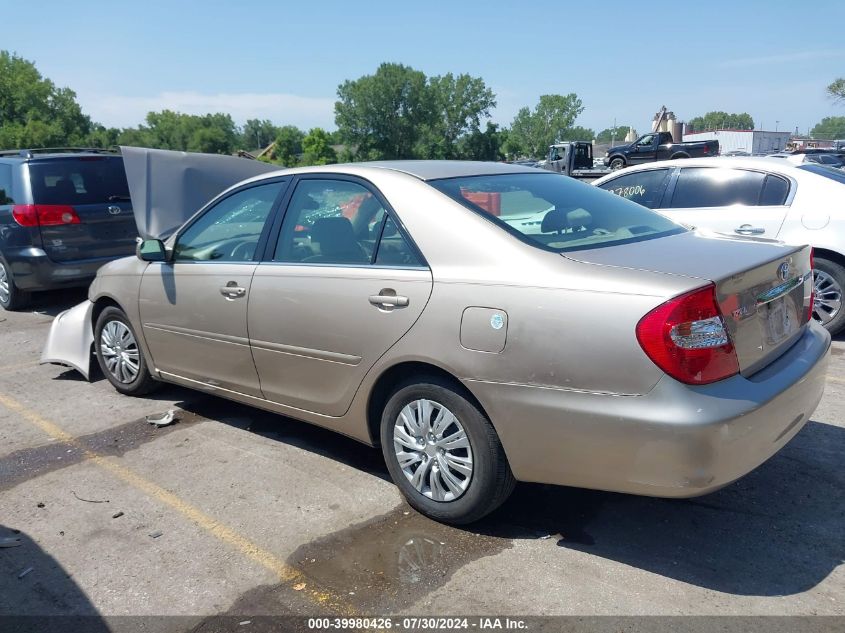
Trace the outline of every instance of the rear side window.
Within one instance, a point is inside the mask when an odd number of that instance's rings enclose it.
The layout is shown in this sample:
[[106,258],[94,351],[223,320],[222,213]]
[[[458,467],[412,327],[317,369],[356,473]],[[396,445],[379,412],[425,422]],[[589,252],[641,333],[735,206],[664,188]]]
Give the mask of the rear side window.
[[789,191],[789,183],[784,179],[774,175],[770,174],[766,176],[759,204],[763,206],[777,206],[784,205]]
[[376,256],[375,264],[380,266],[397,267],[422,267],[423,264],[414,250],[402,235],[393,219],[388,216],[384,225]]
[[32,162],[28,165],[33,198],[35,204],[56,204],[79,205],[103,203],[120,200],[129,201],[129,192],[122,159],[117,157],[86,156],[80,157]]
[[674,208],[719,207],[735,205],[757,206],[765,177],[763,173],[727,168],[699,168],[691,167],[681,169],[670,206]]
[[10,165],[0,164],[0,205],[13,204],[14,202],[12,195],[12,169]]
[[670,173],[669,169],[654,169],[641,171],[624,175],[602,184],[598,186],[605,190],[652,209],[659,206]]

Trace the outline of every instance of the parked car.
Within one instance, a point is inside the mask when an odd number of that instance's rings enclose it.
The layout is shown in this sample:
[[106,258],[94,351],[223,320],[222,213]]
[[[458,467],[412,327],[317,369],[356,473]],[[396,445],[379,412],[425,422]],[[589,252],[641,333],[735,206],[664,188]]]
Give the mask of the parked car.
[[679,161],[637,167],[596,181],[594,185],[656,210],[679,222],[732,235],[752,235],[781,240],[794,244],[812,244],[815,248],[815,280],[814,317],[833,333],[841,332],[845,326],[845,312],[842,308],[842,294],[845,287],[845,173],[812,162],[795,165],[790,161],[776,158],[710,158]]
[[690,158],[706,156],[715,156],[719,154],[719,140],[713,140],[675,143],[670,132],[657,132],[643,135],[631,144],[616,146],[609,149],[603,163],[614,171],[627,166],[650,162],[684,158]]
[[101,265],[134,252],[137,233],[121,156],[113,152],[94,149],[65,148],[57,149],[0,151],[0,306],[11,311],[26,306],[33,291],[88,285]]
[[[220,194],[166,240],[146,239],[135,256],[103,266],[89,289],[89,300],[55,318],[43,361],[68,362],[87,372],[92,342],[100,368],[118,392],[140,397],[163,381],[183,385],[304,420],[381,447],[392,478],[412,506],[437,520],[463,524],[480,518],[502,503],[519,480],[669,497],[699,496],[734,481],[773,455],[801,429],[822,397],[831,335],[812,320],[811,248],[700,234],[643,207],[570,178],[516,165],[441,161],[400,161],[292,169],[252,178]],[[72,340],[79,351],[59,360],[55,349]]]
[[784,159],[792,164],[799,165],[807,163],[813,163],[820,164],[841,169],[845,164],[845,159],[842,154],[830,152],[797,152],[793,153],[779,153],[771,155],[770,157]]

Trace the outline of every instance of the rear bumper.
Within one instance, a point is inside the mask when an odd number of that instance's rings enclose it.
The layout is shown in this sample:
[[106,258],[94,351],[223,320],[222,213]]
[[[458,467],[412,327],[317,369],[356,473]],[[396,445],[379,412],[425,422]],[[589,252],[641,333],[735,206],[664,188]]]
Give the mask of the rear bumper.
[[12,270],[16,286],[24,290],[47,290],[68,287],[87,286],[93,279],[99,267],[119,257],[100,258],[63,262],[53,262],[42,249],[34,247],[3,250],[3,255],[9,264]]
[[809,419],[822,397],[830,346],[830,334],[813,322],[793,348],[766,368],[749,378],[738,376],[711,385],[691,387],[664,376],[649,394],[638,396],[618,396],[525,386],[466,381],[466,385],[479,399],[494,423],[516,478],[520,480],[664,497],[691,497],[711,492],[732,482],[756,468],[783,447]]

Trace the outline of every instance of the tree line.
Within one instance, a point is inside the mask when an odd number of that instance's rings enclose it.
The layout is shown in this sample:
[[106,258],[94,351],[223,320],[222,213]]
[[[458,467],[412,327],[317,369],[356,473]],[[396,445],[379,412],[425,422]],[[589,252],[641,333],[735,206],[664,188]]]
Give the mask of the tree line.
[[[549,144],[563,140],[622,141],[629,126],[618,126],[598,132],[575,124],[585,106],[575,93],[542,95],[533,107],[522,107],[507,127],[491,122],[491,112],[496,106],[496,96],[481,78],[466,74],[429,75],[399,63],[382,63],[374,73],[338,85],[334,110],[336,131],[314,128],[304,131],[293,125],[278,126],[268,119],[252,119],[239,126],[228,113],[188,114],[166,110],[148,113],[140,125],[119,129],[98,124],[82,111],[71,88],[61,88],[41,75],[33,63],[7,51],[0,51],[0,149],[70,146],[107,147],[129,145],[187,151],[228,154],[241,150],[252,152],[268,148],[260,158],[285,166],[324,164],[342,161],[401,159],[445,159],[498,160],[545,156]],[[711,112],[690,120],[688,126],[697,131],[714,127],[754,128],[753,119],[746,113]],[[845,137],[845,117],[827,117],[813,130]]]

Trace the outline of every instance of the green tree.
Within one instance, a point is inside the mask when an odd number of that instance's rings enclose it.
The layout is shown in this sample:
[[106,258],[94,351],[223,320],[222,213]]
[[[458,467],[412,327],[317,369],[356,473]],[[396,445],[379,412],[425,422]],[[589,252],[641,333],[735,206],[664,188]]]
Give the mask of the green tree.
[[599,132],[595,138],[598,143],[608,143],[612,141],[618,144],[622,142],[629,130],[629,126],[620,125],[615,128],[607,128]]
[[118,145],[118,139],[120,135],[120,130],[116,128],[107,128],[100,124],[93,124],[91,130],[88,134],[84,142],[85,146],[93,147],[108,148]]
[[845,102],[845,78],[838,78],[827,86],[826,90],[829,96],[834,99],[835,102]]
[[542,95],[533,111],[527,107],[520,109],[512,122],[508,139],[508,149],[513,150],[515,154],[536,157],[545,155],[549,145],[559,140],[568,140],[567,135],[577,117],[583,110],[582,102],[574,92],[567,95]]
[[323,165],[337,162],[337,155],[335,151],[331,146],[331,137],[329,133],[321,128],[312,128],[302,140],[301,144],[302,150],[302,157],[299,164],[306,165]]
[[813,138],[824,139],[845,139],[845,117],[841,116],[835,116],[824,118],[811,129],[810,133]]
[[289,125],[279,128],[272,154],[273,161],[284,166],[290,167],[298,164],[300,156],[303,152],[303,142],[305,135],[300,129],[294,126]]
[[575,141],[591,141],[596,138],[595,132],[592,129],[579,126],[573,126],[568,129],[565,136],[562,140]]
[[42,77],[33,63],[6,51],[0,51],[0,148],[39,147],[82,144],[91,130],[92,125],[89,117],[83,114],[73,91],[67,88],[57,88],[49,79]]
[[715,129],[727,129],[750,130],[754,130],[754,122],[752,117],[746,113],[729,113],[721,111],[711,111],[702,116],[692,118],[687,122],[687,126],[690,130],[697,131],[701,131]]
[[356,80],[347,80],[337,88],[338,100],[335,104],[335,121],[344,143],[350,147],[354,147],[355,157],[360,160],[373,159],[394,159],[415,158],[414,150],[428,126],[432,124],[435,109],[431,91],[427,90],[426,75],[402,64],[382,63],[373,75],[366,75]]
[[244,124],[239,142],[242,148],[247,150],[258,149],[262,149],[268,145],[275,139],[279,132],[279,128],[268,120],[250,119]]
[[219,113],[200,115],[192,115],[166,110],[159,112],[151,112],[147,114],[145,124],[135,128],[127,128],[120,133],[119,138],[120,144],[129,145],[137,145],[161,149],[210,153],[230,154],[234,151],[238,138],[237,128],[229,114]]
[[495,96],[482,79],[465,74],[454,76],[451,72],[444,75],[429,78],[427,86],[430,96],[430,101],[435,109],[420,146],[417,150],[417,155],[421,158],[454,159],[460,155],[459,140],[466,135],[477,136],[480,132],[482,118],[489,119],[491,109],[496,105]]
[[505,158],[502,146],[505,132],[500,130],[498,125],[488,121],[485,130],[476,129],[460,138],[457,144],[457,157],[468,160],[499,161]]

